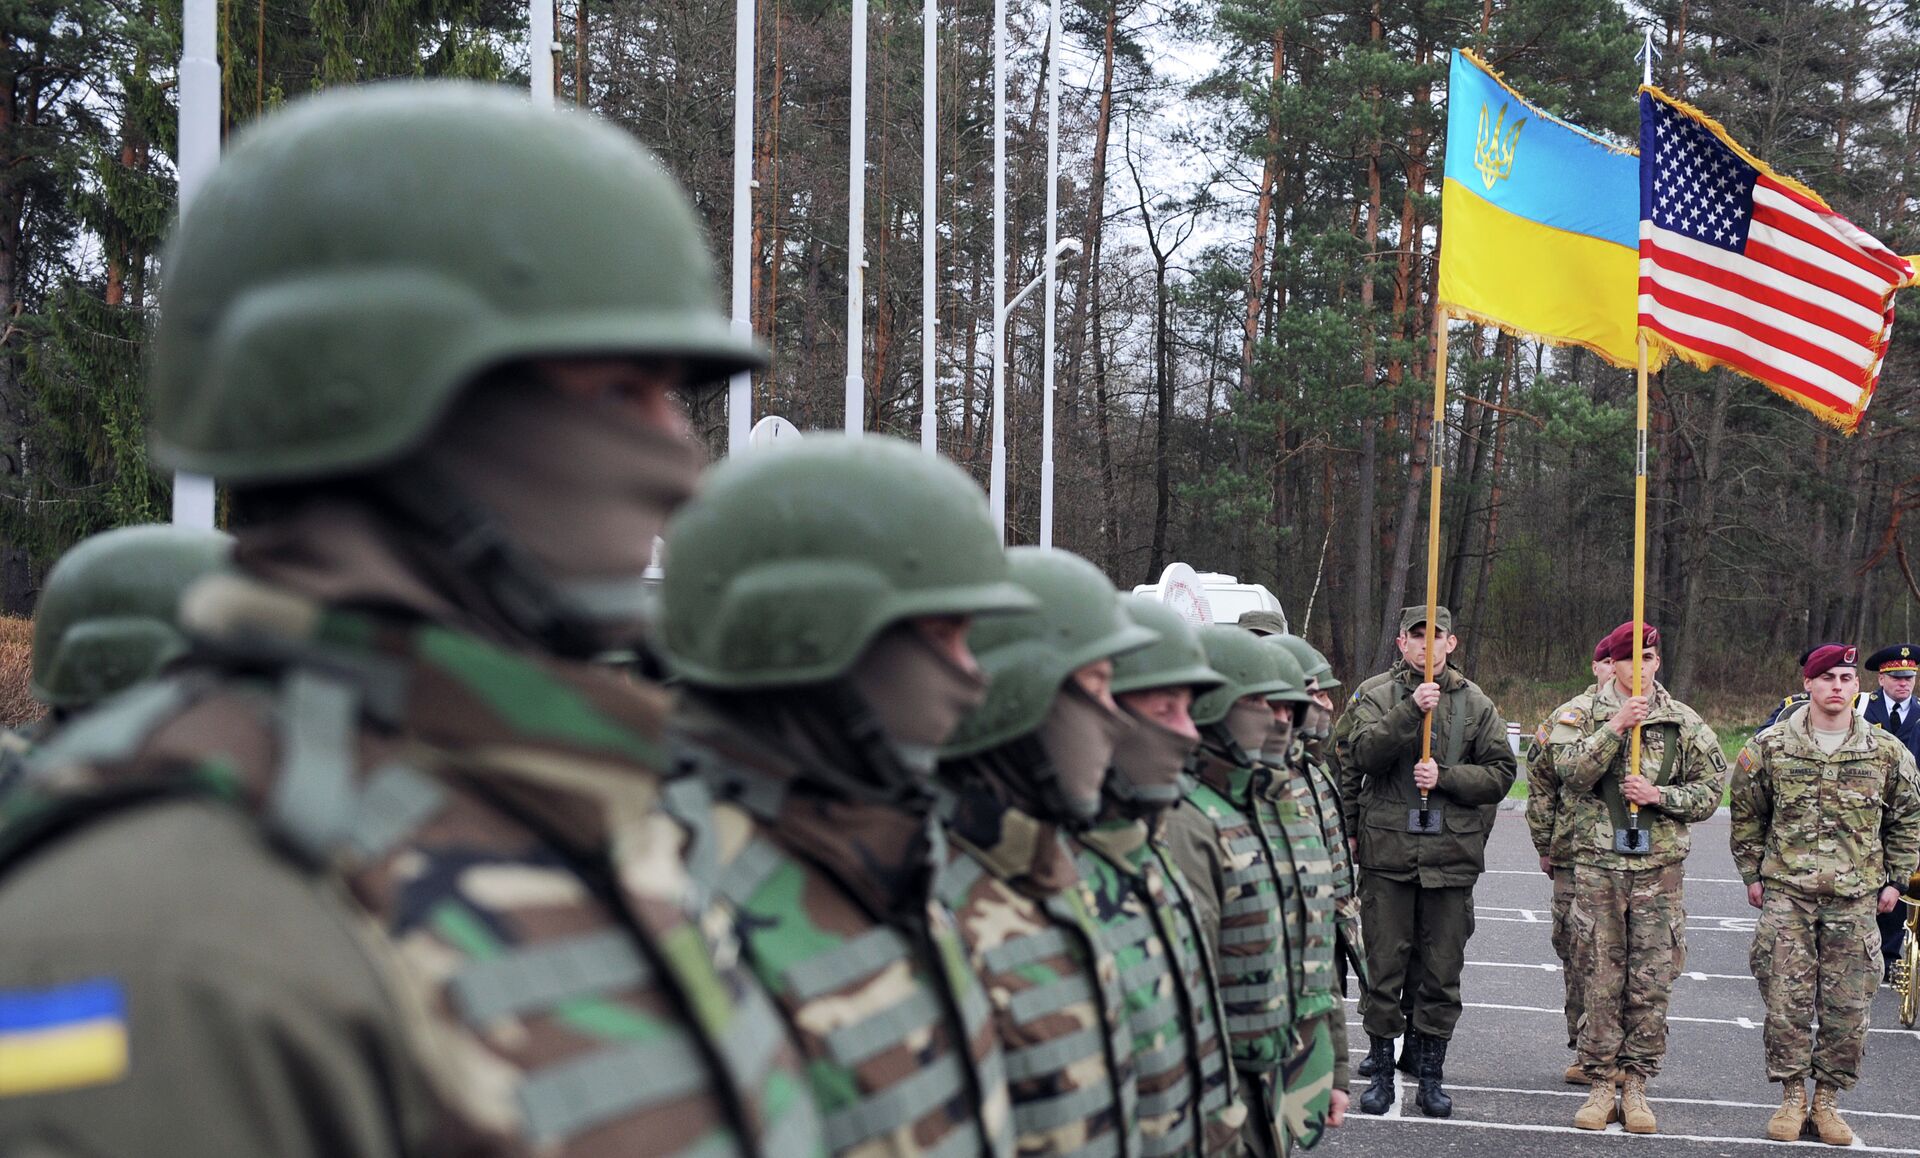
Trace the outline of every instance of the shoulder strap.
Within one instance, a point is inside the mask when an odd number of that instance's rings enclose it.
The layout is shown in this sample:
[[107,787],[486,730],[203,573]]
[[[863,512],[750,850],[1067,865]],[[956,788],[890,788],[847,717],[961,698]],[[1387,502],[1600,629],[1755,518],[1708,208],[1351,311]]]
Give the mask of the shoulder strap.
[[1681,728],[1677,722],[1659,725],[1666,731],[1666,742],[1657,774],[1653,782],[1659,787],[1667,784],[1675,762],[1679,745]]

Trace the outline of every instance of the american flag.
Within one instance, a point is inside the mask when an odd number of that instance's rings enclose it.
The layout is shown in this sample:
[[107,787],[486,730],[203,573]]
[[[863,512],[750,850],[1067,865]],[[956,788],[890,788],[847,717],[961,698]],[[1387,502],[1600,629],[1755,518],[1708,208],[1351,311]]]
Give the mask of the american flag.
[[1847,431],[1856,427],[1877,383],[1893,322],[1893,292],[1914,277],[1914,266],[1841,216],[1807,188],[1782,178],[1733,144],[1717,127],[1654,90],[1641,91],[1640,324],[1650,337],[1700,367],[1723,365],[1750,376]]

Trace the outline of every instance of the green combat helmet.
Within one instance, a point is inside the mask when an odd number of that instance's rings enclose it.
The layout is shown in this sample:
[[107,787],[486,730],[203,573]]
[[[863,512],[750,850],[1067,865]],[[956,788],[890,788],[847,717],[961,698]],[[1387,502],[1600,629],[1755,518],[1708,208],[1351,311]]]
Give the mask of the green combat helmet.
[[1287,636],[1268,636],[1260,639],[1260,643],[1268,650],[1276,662],[1280,679],[1287,685],[1282,690],[1268,695],[1269,702],[1284,702],[1300,704],[1313,703],[1311,695],[1306,691],[1307,678],[1300,663],[1284,642]]
[[[1168,606],[1147,596],[1131,595],[1121,599],[1123,609],[1136,625],[1155,632],[1160,638],[1154,644],[1115,658],[1112,690],[1115,695],[1179,686],[1191,687],[1196,697],[1220,685],[1225,679],[1210,667],[1192,625]],[[1129,813],[1170,806],[1185,795],[1185,786],[1177,783],[1146,785],[1135,783],[1122,773],[1117,761],[1115,773],[1109,776],[1103,789]]]
[[913,617],[1018,611],[1035,606],[1034,596],[1009,578],[1008,561],[979,488],[954,464],[890,438],[811,437],[780,453],[731,458],[711,473],[699,499],[685,507],[667,528],[671,557],[661,589],[660,645],[673,675],[696,687],[730,691],[818,684],[841,678],[885,627]]
[[538,108],[508,90],[469,84],[395,82],[303,101],[242,134],[192,202],[165,252],[151,376],[154,455],[170,467],[214,476],[243,498],[263,488],[348,478],[412,525],[411,537],[474,585],[512,626],[557,654],[581,658],[620,644],[605,629],[642,620],[648,600],[639,574],[593,584],[559,578],[423,451],[465,394],[492,371],[540,357],[667,358],[684,366],[689,389],[708,387],[763,361],[762,350],[720,311],[713,270],[691,202],[651,154],[622,131],[586,114]]
[[1013,579],[1040,599],[1037,610],[981,622],[970,632],[969,643],[990,680],[986,701],[964,721],[942,754],[949,759],[985,752],[1033,732],[1043,723],[1062,685],[1080,667],[1148,647],[1159,638],[1154,632],[1138,625],[1121,609],[1119,593],[1096,566],[1075,554],[1053,548],[1017,547],[1006,552]]
[[1257,636],[1238,626],[1214,624],[1201,627],[1197,633],[1210,666],[1228,681],[1195,699],[1191,715],[1209,741],[1223,746],[1237,764],[1250,768],[1259,754],[1242,748],[1226,728],[1225,720],[1234,703],[1243,697],[1255,695],[1278,697],[1300,686],[1288,682],[1281,670],[1278,649],[1267,646]]
[[201,577],[227,565],[234,541],[225,533],[168,525],[143,525],[106,531],[84,539],[60,558],[49,573],[34,616],[31,692],[36,699],[61,713],[81,710],[124,688],[148,678],[187,650],[187,640],[177,626],[177,607],[184,589]]
[[590,116],[538,109],[519,94],[478,85],[400,82],[329,94],[272,117],[271,131],[245,132],[198,194],[166,251],[152,374],[154,446],[162,463],[240,485],[354,474],[397,460],[420,446],[459,394],[490,368],[527,357],[657,355],[684,359],[692,386],[713,385],[764,360],[761,350],[723,315],[700,225],[687,197],[651,154],[623,132]]
[[1115,658],[1112,690],[1115,695],[1167,687],[1188,686],[1198,695],[1225,682],[1224,677],[1210,667],[1192,624],[1160,601],[1141,595],[1128,595],[1121,600],[1122,608],[1135,624],[1156,633],[1161,638],[1155,643]]
[[1343,685],[1334,677],[1330,664],[1323,654],[1299,636],[1290,634],[1276,634],[1268,638],[1286,649],[1299,665],[1307,679],[1314,681],[1317,688],[1323,691]]

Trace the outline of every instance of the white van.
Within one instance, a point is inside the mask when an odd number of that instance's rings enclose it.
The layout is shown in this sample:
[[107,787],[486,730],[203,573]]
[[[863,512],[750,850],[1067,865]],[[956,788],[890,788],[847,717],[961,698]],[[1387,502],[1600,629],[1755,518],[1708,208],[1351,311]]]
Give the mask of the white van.
[[1258,583],[1242,583],[1233,575],[1208,572],[1193,573],[1184,563],[1171,564],[1157,583],[1137,585],[1132,592],[1168,602],[1168,587],[1182,583],[1179,568],[1185,571],[1204,596],[1209,618],[1215,623],[1234,624],[1246,611],[1261,610],[1279,614],[1284,624],[1288,621],[1282,605],[1269,589]]

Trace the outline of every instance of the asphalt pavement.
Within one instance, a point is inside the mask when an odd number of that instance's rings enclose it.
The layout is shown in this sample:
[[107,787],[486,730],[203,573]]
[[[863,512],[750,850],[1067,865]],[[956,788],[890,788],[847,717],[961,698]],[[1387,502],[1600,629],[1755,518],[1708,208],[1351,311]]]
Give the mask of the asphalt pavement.
[[[1550,882],[1539,870],[1518,800],[1504,805],[1488,845],[1488,870],[1475,891],[1477,927],[1467,947],[1463,994],[1465,1009],[1449,1050],[1446,1077],[1455,1108],[1451,1119],[1427,1119],[1411,1104],[1414,1082],[1402,1074],[1396,1103],[1385,1117],[1371,1117],[1356,1110],[1364,1079],[1353,1077],[1354,1106],[1343,1129],[1331,1131],[1314,1153],[1332,1156],[1549,1155],[1582,1158],[1599,1155],[1757,1156],[1795,1146],[1831,1150],[1814,1140],[1782,1145],[1765,1138],[1765,1121],[1779,1102],[1780,1088],[1766,1081],[1760,1028],[1764,1011],[1747,963],[1757,911],[1749,906],[1729,853],[1727,814],[1693,826],[1694,848],[1686,865],[1687,963],[1671,997],[1668,1055],[1648,1091],[1661,1131],[1653,1136],[1627,1135],[1616,1122],[1604,1134],[1577,1130],[1570,1124],[1587,1091],[1562,1081],[1573,1054],[1565,1047],[1562,973],[1550,943]],[[1853,1150],[1920,1156],[1920,1033],[1899,1027],[1897,994],[1883,986],[1876,995],[1861,1081],[1840,1103],[1857,1136]],[[1347,1005],[1354,1066],[1364,1057],[1367,1041],[1351,999]]]

